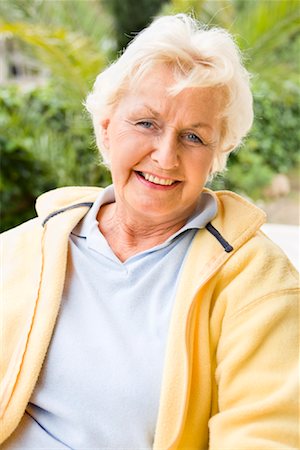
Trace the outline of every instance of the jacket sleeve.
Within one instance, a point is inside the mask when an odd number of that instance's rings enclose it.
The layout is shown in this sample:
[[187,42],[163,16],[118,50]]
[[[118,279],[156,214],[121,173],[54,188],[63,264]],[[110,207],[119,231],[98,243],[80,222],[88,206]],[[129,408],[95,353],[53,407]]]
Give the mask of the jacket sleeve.
[[298,307],[299,293],[297,288],[298,280],[296,272],[283,255],[273,249],[273,244],[260,245],[259,241],[249,243],[229,265],[229,270],[223,278],[223,288],[218,301],[223,304],[224,310],[222,329],[216,352],[216,367],[215,376],[218,394],[218,411],[209,421],[210,437],[209,450],[266,450],[295,449],[299,448],[299,394],[298,386],[299,374],[298,360],[299,326],[299,311]]

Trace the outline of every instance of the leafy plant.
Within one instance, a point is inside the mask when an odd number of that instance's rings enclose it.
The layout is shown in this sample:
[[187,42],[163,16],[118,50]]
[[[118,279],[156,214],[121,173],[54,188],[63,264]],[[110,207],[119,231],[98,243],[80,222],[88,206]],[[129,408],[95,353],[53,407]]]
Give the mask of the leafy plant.
[[299,149],[300,145],[300,131],[299,127],[300,103],[292,99],[284,101],[276,96],[267,84],[262,84],[254,97],[254,104],[255,118],[254,125],[244,145],[238,152],[232,154],[229,159],[228,168],[225,173],[218,176],[211,184],[212,188],[230,189],[247,195],[255,199],[261,197],[264,186],[270,182],[272,177],[276,173],[286,173],[295,167],[299,167],[300,159]]
[[18,142],[7,141],[2,135],[0,138],[1,154],[1,167],[0,190],[1,197],[0,228],[1,232],[19,224],[34,216],[34,205],[36,197],[43,192],[55,187],[55,179],[50,174],[46,164],[36,159],[27,151],[26,146],[22,147]]
[[114,31],[116,36],[117,48],[119,51],[125,48],[132,38],[139,32],[148,25],[154,16],[158,13],[162,6],[168,0],[141,0],[137,1],[127,0],[111,0],[105,3],[107,10],[111,12],[115,26]]
[[2,204],[1,229],[3,230],[34,216],[34,201],[37,196],[49,189],[66,185],[108,185],[111,181],[110,176],[104,167],[100,165],[98,153],[93,142],[91,125],[88,117],[81,111],[73,112],[63,100],[57,98],[51,87],[45,87],[26,93],[15,87],[0,88],[0,121],[1,171],[2,175],[0,189]]
[[180,12],[193,13],[195,17],[205,24],[212,26],[220,26],[226,29],[235,36],[236,40],[244,55],[246,65],[249,71],[254,75],[254,88],[262,81],[267,82],[278,95],[285,95],[284,83],[291,82],[299,85],[299,40],[294,49],[290,48],[300,36],[300,15],[299,0],[279,0],[273,1],[263,0],[172,0],[163,9],[163,13],[176,13]]

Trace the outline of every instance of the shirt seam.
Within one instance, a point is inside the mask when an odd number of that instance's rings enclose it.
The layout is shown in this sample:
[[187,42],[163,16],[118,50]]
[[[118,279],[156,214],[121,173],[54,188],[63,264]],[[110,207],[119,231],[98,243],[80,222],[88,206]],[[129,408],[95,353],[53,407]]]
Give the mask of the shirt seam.
[[287,295],[294,294],[298,292],[299,292],[299,288],[295,287],[296,288],[289,288],[277,291],[275,291],[271,292],[251,301],[244,306],[240,309],[236,311],[232,314],[227,317],[226,320],[234,319],[238,317],[241,314],[248,310],[249,310],[254,307],[258,304],[273,297],[283,295]]

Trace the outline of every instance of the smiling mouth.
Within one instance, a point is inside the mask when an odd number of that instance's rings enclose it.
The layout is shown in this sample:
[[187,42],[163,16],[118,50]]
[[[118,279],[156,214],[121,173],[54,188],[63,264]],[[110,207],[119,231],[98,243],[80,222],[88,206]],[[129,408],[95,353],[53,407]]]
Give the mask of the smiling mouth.
[[139,175],[147,181],[148,181],[154,184],[164,186],[170,186],[176,183],[178,183],[178,181],[176,180],[161,178],[158,177],[148,173],[144,172],[137,171],[138,176]]

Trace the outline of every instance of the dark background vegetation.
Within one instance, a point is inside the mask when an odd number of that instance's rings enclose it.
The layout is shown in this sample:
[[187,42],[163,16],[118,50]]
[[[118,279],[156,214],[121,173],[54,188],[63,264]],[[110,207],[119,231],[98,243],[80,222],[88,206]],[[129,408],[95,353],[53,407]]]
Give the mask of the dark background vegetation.
[[[240,151],[230,157],[228,170],[212,182],[212,188],[232,189],[253,199],[262,198],[265,187],[276,173],[288,174],[299,166],[300,131],[299,122],[300,75],[299,59],[300,41],[299,2],[292,0],[196,0],[90,0],[40,1],[2,0],[0,4],[0,51],[8,69],[7,78],[0,84],[1,212],[1,230],[8,229],[35,215],[34,208],[35,198],[44,191],[64,185],[107,185],[111,180],[109,174],[101,164],[94,140],[90,120],[82,104],[97,74],[118,55],[136,33],[145,27],[155,15],[190,11],[202,22],[227,28],[236,38],[244,53],[246,66],[253,74],[254,107],[256,119],[252,130]],[[26,72],[22,78],[18,76],[15,60],[11,55],[22,55],[25,59]]]

